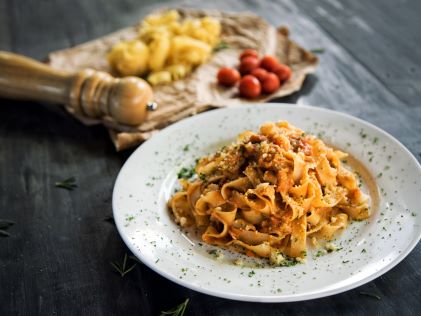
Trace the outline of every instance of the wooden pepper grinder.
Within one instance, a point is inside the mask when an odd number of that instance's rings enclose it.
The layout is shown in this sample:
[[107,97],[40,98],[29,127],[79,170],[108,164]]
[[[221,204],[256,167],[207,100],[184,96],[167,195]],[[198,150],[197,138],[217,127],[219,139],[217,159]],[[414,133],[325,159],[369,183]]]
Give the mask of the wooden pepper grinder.
[[56,70],[42,63],[20,55],[0,51],[0,96],[14,99],[25,100],[44,101],[63,104],[67,106],[68,110],[76,114],[91,118],[99,118],[110,117],[119,123],[129,125],[139,125],[146,119],[148,112],[155,109],[156,105],[153,101],[153,93],[149,83],[137,77],[114,78],[108,73],[87,69],[74,74]]

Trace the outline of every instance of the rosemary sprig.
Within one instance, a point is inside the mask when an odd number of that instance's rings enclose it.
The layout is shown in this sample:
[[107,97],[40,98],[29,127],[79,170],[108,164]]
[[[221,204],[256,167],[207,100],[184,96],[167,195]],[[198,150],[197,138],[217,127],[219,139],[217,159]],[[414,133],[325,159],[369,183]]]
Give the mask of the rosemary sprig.
[[0,236],[4,237],[8,237],[11,235],[6,230],[10,227],[15,224],[15,222],[10,220],[0,219]]
[[378,295],[373,293],[365,292],[359,292],[360,295],[366,296],[377,299],[377,300],[381,300],[381,297]]
[[177,316],[183,316],[184,314],[189,301],[189,298],[187,298],[184,302],[177,306],[167,311],[161,311],[161,312],[160,316],[168,315]]
[[322,54],[326,51],[325,50],[324,48],[316,48],[312,49],[309,51],[315,54]]
[[77,187],[76,181],[75,177],[71,177],[61,181],[59,181],[55,182],[55,186],[59,188],[67,189],[68,190],[72,190]]
[[128,273],[133,270],[136,265],[136,263],[134,263],[131,267],[127,268],[127,252],[124,257],[123,262],[121,265],[117,262],[110,262],[111,266],[115,269],[115,271],[119,273],[121,277],[123,277]]
[[213,50],[215,52],[225,49],[229,48],[229,46],[226,42],[222,41],[221,42],[217,44]]

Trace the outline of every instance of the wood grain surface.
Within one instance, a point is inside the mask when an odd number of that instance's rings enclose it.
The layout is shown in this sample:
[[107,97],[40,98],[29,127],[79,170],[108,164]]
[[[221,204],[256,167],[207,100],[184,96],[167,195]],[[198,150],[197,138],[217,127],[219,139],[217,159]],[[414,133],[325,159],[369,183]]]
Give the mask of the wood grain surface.
[[[113,271],[109,261],[121,261],[127,251],[113,224],[106,220],[111,214],[111,196],[114,180],[130,152],[116,154],[106,132],[102,127],[85,127],[54,106],[0,99],[0,219],[14,220],[16,224],[8,229],[10,237],[0,237],[0,315],[155,315],[191,298],[185,315],[363,315],[421,315],[421,249],[419,245],[403,262],[381,277],[356,289],[330,297],[304,302],[277,304],[243,303],[212,297],[183,288],[163,278],[140,263],[123,278]],[[421,55],[419,51],[421,41],[420,22],[421,4],[418,0],[398,1],[281,0],[277,1],[239,0],[187,1],[49,0],[0,0],[0,49],[24,54],[41,60],[51,51],[72,46],[132,24],[151,10],[165,6],[185,6],[215,8],[223,10],[256,12],[275,25],[286,24],[291,30],[292,38],[308,49],[324,48],[318,72],[306,80],[303,91],[277,101],[315,105],[349,113],[373,123],[399,139],[421,161]],[[54,182],[75,176],[78,187],[71,191],[55,188]],[[363,291],[380,295],[380,300],[359,294]]]

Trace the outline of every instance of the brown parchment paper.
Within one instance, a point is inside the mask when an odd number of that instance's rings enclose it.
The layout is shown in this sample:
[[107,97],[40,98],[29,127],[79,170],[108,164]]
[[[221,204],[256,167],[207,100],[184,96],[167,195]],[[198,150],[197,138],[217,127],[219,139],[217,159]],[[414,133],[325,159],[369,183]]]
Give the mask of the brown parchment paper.
[[[211,10],[183,9],[177,9],[182,17],[192,17],[213,16],[221,21],[222,29],[221,40],[228,44],[228,48],[215,52],[209,62],[200,66],[190,75],[184,79],[168,84],[153,87],[155,100],[158,104],[158,109],[150,113],[147,120],[138,126],[125,126],[108,119],[100,120],[95,120],[78,117],[85,124],[103,123],[109,129],[110,135],[117,151],[136,146],[164,127],[185,117],[213,108],[232,106],[238,106],[249,103],[264,102],[270,99],[288,95],[300,89],[307,74],[314,72],[318,62],[318,58],[310,52],[299,46],[289,38],[289,33],[286,27],[275,28],[258,16],[251,13],[230,13]],[[246,48],[254,48],[261,54],[275,54],[281,62],[289,65],[293,71],[292,78],[281,87],[277,92],[252,100],[243,99],[238,96],[238,87],[228,88],[220,87],[216,82],[216,75],[219,68],[223,66],[237,66],[239,53]],[[122,40],[132,39],[137,36],[136,25],[118,31],[108,35],[71,48],[53,52],[49,54],[48,63],[54,68],[71,72],[76,72],[86,68],[91,68],[112,73],[107,63],[106,54],[114,44]]]

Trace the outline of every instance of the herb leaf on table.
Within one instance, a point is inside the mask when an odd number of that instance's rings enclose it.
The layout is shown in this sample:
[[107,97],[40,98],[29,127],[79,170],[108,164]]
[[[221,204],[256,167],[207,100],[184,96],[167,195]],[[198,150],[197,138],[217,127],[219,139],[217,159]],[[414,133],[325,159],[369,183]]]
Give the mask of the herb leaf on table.
[[61,181],[59,181],[55,182],[55,186],[59,188],[67,189],[68,190],[72,190],[77,187],[76,181],[75,177],[71,177]]
[[187,298],[184,302],[177,306],[167,311],[161,311],[161,312],[160,316],[168,315],[177,316],[183,316],[185,312],[187,306],[189,302],[189,298]]
[[366,296],[379,300],[382,298],[378,295],[373,293],[365,292],[359,292],[360,295]]
[[115,261],[114,262],[110,262],[111,266],[115,269],[116,272],[120,274],[121,277],[123,277],[128,273],[133,270],[136,265],[136,263],[129,267],[127,267],[127,259],[128,257],[126,252],[122,264],[119,263]]

